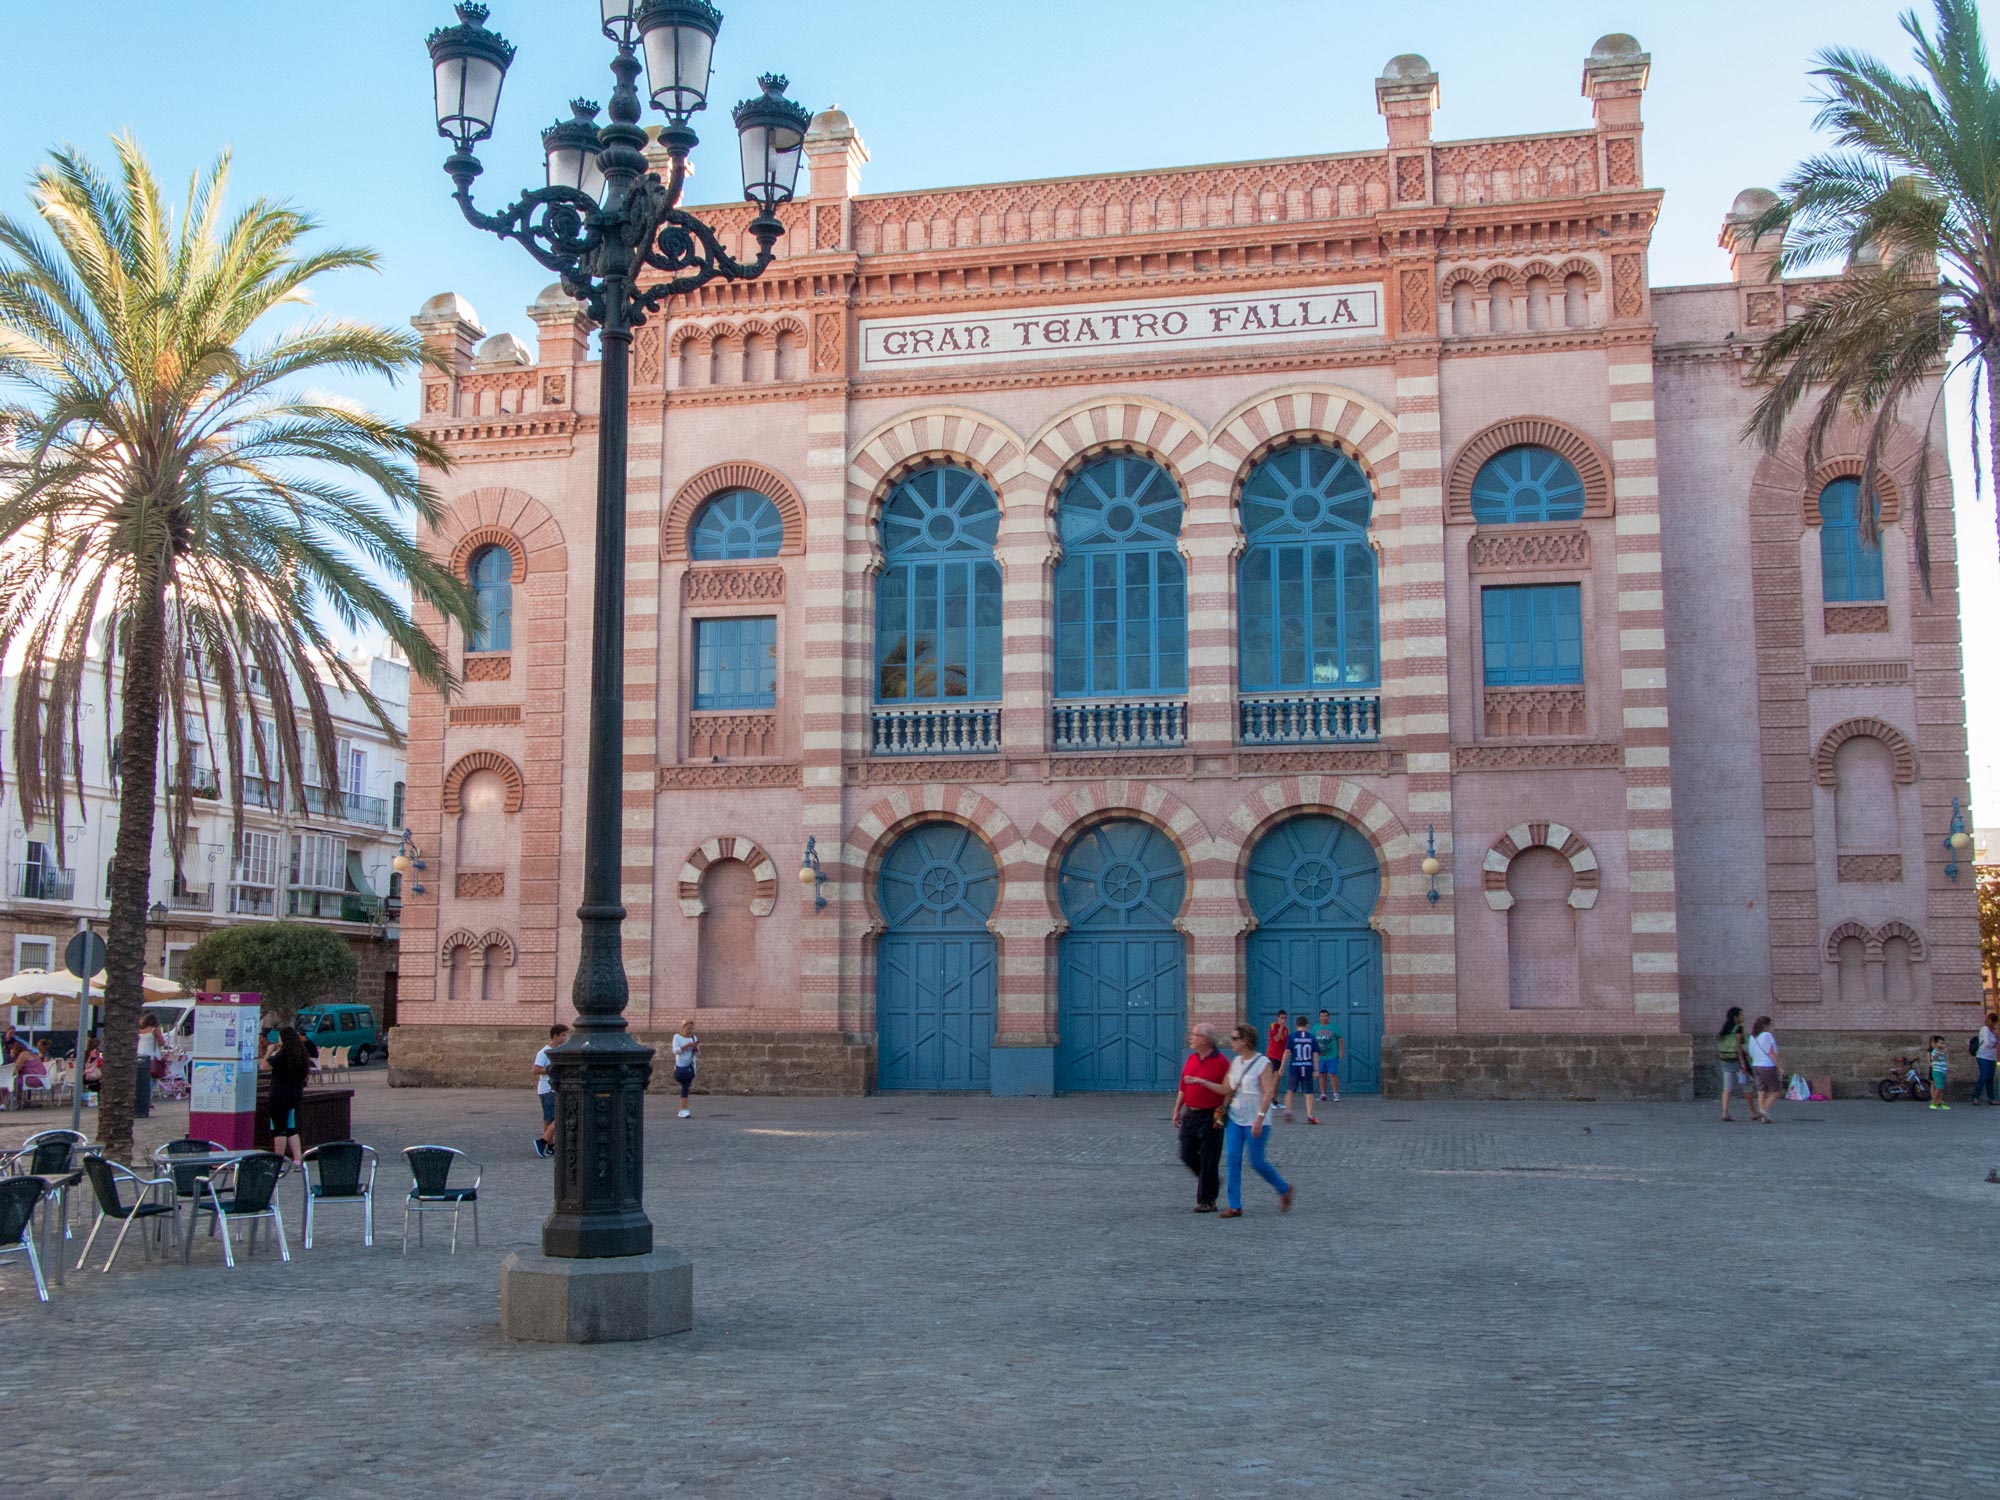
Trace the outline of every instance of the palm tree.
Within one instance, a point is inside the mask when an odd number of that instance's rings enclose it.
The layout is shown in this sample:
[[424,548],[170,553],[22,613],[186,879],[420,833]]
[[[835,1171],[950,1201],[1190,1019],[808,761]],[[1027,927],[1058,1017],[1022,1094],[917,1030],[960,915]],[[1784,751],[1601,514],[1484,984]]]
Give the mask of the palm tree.
[[[1929,35],[1915,11],[1901,17],[1920,71],[1904,78],[1873,58],[1839,48],[1819,53],[1814,75],[1824,81],[1817,124],[1833,134],[1837,149],[1808,158],[1781,186],[1779,203],[1753,225],[1753,232],[1783,234],[1778,271],[1804,271],[1844,257],[1848,274],[1815,290],[1808,308],[1760,348],[1757,373],[1769,384],[1745,432],[1775,452],[1795,411],[1815,390],[1819,396],[1806,430],[1806,468],[1817,468],[1824,437],[1844,412],[1870,424],[1860,519],[1872,537],[1876,510],[1874,481],[1881,450],[1904,405],[1928,397],[1911,500],[1915,549],[1925,587],[1930,583],[1924,504],[1934,404],[1942,397],[1941,370],[1970,376],[1975,491],[1983,462],[2000,467],[2000,400],[1993,369],[2000,319],[2000,92],[1989,68],[1975,0],[1935,0],[1936,31]],[[1982,454],[1981,415],[1992,450]]]
[[[325,315],[277,323],[327,273],[377,264],[367,249],[301,247],[316,223],[301,211],[263,199],[224,219],[228,156],[194,179],[176,216],[137,143],[118,137],[116,181],[71,147],[56,151],[31,183],[38,227],[0,215],[0,431],[12,430],[12,447],[0,447],[0,659],[19,663],[13,760],[23,818],[53,820],[59,847],[66,797],[81,794],[80,703],[94,676],[120,705],[115,750],[119,814],[111,881],[100,1137],[109,1151],[130,1158],[135,1059],[162,733],[175,745],[168,839],[177,871],[186,829],[193,741],[227,772],[239,821],[245,774],[288,785],[304,801],[302,731],[325,767],[336,764],[328,691],[342,689],[392,728],[368,684],[338,652],[332,629],[384,631],[423,681],[450,689],[448,664],[392,591],[397,582],[456,620],[472,617],[468,590],[413,542],[407,519],[435,520],[438,505],[417,471],[446,457],[428,437],[339,398],[298,391],[301,378],[332,372],[401,376],[425,357],[415,336]],[[254,672],[277,727],[274,745],[243,731]]]

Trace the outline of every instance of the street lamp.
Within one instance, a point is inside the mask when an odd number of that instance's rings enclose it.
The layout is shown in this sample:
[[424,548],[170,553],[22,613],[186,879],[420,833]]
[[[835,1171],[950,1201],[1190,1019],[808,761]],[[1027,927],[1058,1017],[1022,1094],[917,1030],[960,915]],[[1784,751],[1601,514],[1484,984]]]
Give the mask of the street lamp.
[[1970,847],[1973,841],[1966,829],[1960,798],[1954,796],[1948,834],[1942,842],[1948,854],[1944,872],[1955,883],[1958,878],[1958,861],[1960,854]]
[[1437,878],[1442,868],[1441,862],[1437,856],[1435,844],[1435,827],[1430,825],[1427,835],[1427,852],[1420,865],[1422,873],[1428,880],[1427,901],[1435,907],[1441,897],[1437,887]]
[[[459,25],[438,29],[427,39],[437,82],[437,127],[454,148],[444,165],[463,213],[472,225],[519,244],[581,303],[600,330],[601,359],[587,784],[580,953],[574,988],[575,1029],[551,1059],[558,1104],[554,1207],[541,1235],[544,1254],[553,1260],[586,1261],[647,1255],[654,1235],[642,1205],[642,1110],[652,1051],[630,1037],[624,1016],[629,988],[620,952],[623,663],[629,374],[632,333],[669,301],[716,280],[753,280],[769,266],[783,228],[774,208],[792,197],[809,113],[784,95],[785,80],[767,77],[762,95],[738,110],[746,162],[753,147],[760,167],[744,194],[760,210],[747,226],[760,251],[747,265],[730,256],[711,227],[678,206],[696,136],[687,121],[705,105],[720,12],[704,0],[600,0],[602,30],[616,48],[607,124],[582,106],[545,136],[547,181],[491,216],[473,207],[471,188],[482,169],[472,148],[490,134],[512,47],[486,27],[486,6],[458,4]],[[642,50],[652,103],[669,117],[659,139],[671,163],[667,182],[648,170],[640,89]],[[573,1322],[564,1337],[646,1336],[624,1330],[577,1334]]]
[[[427,868],[427,864],[413,838],[411,830],[406,826],[401,833],[397,852],[391,861],[392,870],[405,877],[418,876]],[[409,888],[412,894],[421,895],[426,892],[420,878],[410,879]]]

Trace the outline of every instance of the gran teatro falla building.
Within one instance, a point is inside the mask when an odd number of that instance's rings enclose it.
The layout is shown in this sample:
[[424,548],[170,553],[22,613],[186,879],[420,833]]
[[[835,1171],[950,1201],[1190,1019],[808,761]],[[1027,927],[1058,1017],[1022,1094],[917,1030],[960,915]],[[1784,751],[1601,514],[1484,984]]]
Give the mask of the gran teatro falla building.
[[[1650,61],[1629,36],[1611,35],[1583,63],[1589,126],[1499,140],[1433,140],[1439,80],[1422,57],[1396,57],[1375,84],[1386,144],[1290,159],[871,196],[861,133],[839,110],[818,116],[777,264],[754,284],[714,284],[638,335],[632,401],[623,898],[633,1026],[656,1043],[693,1016],[709,1088],[825,1092],[1165,1090],[1189,1022],[1330,1009],[1344,1030],[1351,1092],[1671,1096],[1714,1085],[1707,1036],[1729,1004],[1773,1015],[1792,1064],[1859,1080],[1913,1033],[1975,1026],[1980,997],[1971,868],[1943,847],[1968,772],[1952,525],[1933,513],[1934,589],[1919,586],[1905,514],[1922,434],[1898,429],[1883,459],[1879,545],[1859,522],[1862,433],[1837,431],[1819,465],[1744,444],[1750,350],[1810,296],[1745,229],[1770,198],[1746,191],[1721,220],[1729,282],[1655,287],[1641,107]],[[425,376],[422,420],[456,457],[433,545],[476,589],[479,628],[443,632],[464,691],[411,702],[409,820],[429,868],[405,904],[396,1072],[405,1080],[520,1084],[545,1025],[566,1015],[577,952],[597,381],[584,319],[553,287],[530,306],[534,342],[486,330],[448,293],[414,320],[450,370]],[[710,217],[747,244],[745,204]],[[1931,494],[1950,494],[1938,430]],[[798,878],[810,839],[826,880]]]

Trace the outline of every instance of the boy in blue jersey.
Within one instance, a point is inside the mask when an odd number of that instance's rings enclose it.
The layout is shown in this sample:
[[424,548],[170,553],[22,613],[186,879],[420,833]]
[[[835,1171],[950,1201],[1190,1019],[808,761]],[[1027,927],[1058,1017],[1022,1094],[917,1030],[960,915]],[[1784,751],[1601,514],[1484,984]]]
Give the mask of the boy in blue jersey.
[[1301,1012],[1287,1043],[1287,1075],[1284,1118],[1289,1123],[1292,1119],[1292,1097],[1294,1093],[1303,1093],[1307,1104],[1309,1124],[1319,1124],[1315,1110],[1316,1065],[1320,1049],[1306,1013]]

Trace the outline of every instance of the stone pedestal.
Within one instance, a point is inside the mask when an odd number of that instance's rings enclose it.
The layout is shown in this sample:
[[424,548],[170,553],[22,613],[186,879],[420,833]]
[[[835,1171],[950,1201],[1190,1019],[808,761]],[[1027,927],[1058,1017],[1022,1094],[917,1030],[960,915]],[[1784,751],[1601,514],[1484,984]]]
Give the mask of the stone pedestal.
[[693,1267],[688,1257],[670,1249],[656,1249],[642,1256],[592,1259],[557,1259],[538,1254],[511,1253],[502,1264],[500,1293],[500,1319],[502,1334],[516,1340],[558,1343],[583,1343],[643,1340],[688,1331],[693,1323]]

